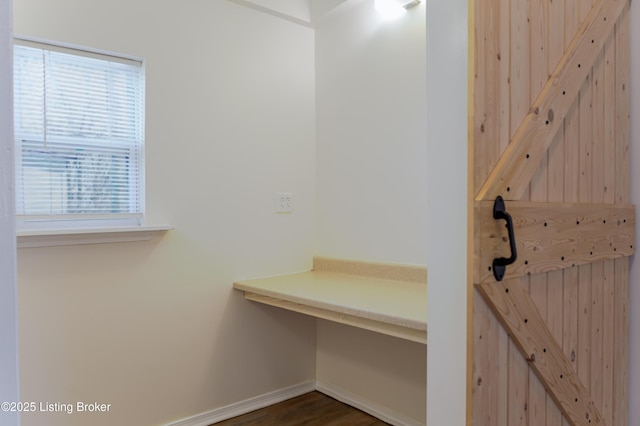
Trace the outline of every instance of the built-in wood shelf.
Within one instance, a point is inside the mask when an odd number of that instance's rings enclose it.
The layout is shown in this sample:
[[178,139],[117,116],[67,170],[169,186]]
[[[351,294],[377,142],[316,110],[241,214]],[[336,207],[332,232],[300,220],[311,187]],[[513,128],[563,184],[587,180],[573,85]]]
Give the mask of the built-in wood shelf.
[[234,283],[234,288],[243,291],[245,299],[321,318],[425,344],[427,340],[427,273],[425,267],[409,265],[355,261],[322,257],[315,257],[313,271],[271,277],[239,281]]

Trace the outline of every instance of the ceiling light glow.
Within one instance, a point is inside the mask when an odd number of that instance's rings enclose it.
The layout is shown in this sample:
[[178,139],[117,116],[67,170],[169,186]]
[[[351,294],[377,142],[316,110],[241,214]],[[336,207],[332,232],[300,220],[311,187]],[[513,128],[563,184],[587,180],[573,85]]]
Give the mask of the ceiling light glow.
[[406,13],[408,8],[410,8],[419,4],[420,0],[405,1],[391,0],[375,0],[375,8],[378,13],[385,19],[394,19],[398,18]]

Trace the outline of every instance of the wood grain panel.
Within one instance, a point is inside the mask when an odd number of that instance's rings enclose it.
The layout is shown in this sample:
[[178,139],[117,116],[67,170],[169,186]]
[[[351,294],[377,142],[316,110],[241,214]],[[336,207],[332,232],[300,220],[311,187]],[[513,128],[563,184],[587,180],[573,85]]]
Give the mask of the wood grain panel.
[[[615,149],[616,145],[615,132],[616,123],[615,118],[615,108],[610,107],[615,104],[616,95],[615,82],[615,31],[610,36],[605,45],[603,62],[604,68],[604,81],[603,85],[604,95],[604,118],[603,125],[604,129],[603,142],[603,201],[608,204],[613,204],[615,200]],[[614,261],[608,261],[604,263],[603,278],[603,321],[602,327],[603,341],[603,373],[602,392],[604,396],[602,413],[607,424],[613,424],[613,400],[614,394],[613,390],[614,376],[614,318],[615,314],[614,297],[615,286],[614,273]]]
[[531,106],[525,118],[514,133],[509,145],[476,196],[476,200],[493,199],[500,194],[509,199],[520,199],[524,193],[541,160],[571,107],[605,42],[625,4],[622,0],[598,0],[579,29],[565,54],[545,85],[539,96]]
[[[508,338],[504,329],[481,296],[477,294],[473,297],[475,301],[474,310],[474,345],[476,356],[474,364],[473,396],[474,400],[473,424],[478,425],[508,426],[507,417],[507,376],[506,372],[508,368]],[[496,353],[495,348],[500,348]]]
[[[547,0],[531,0],[530,20],[531,24],[531,53],[530,99],[534,99],[538,96],[549,76],[548,67],[548,51],[549,28],[548,24],[549,14],[549,4]],[[547,393],[542,383],[533,369],[528,368],[529,380],[528,425],[545,424],[547,416]],[[542,157],[537,171],[530,182],[529,201],[534,202],[546,202],[548,198],[549,174],[548,153]],[[547,311],[547,293],[548,289],[547,274],[542,273],[529,276],[529,296],[543,319],[546,321]],[[549,405],[554,405],[553,400]]]
[[[593,424],[626,425],[628,341],[628,256],[634,252],[634,208],[628,205],[629,102],[628,97],[628,0],[528,0],[522,3],[505,0],[475,0],[475,64],[482,63],[482,78],[474,79],[474,107],[482,106],[482,120],[476,117],[473,139],[475,158],[473,188],[475,192],[473,282],[477,283],[474,295],[474,344],[473,425],[492,426],[496,424],[549,426]],[[555,346],[562,359],[560,363],[584,393],[585,405],[599,412],[598,418],[572,416],[563,405],[572,402],[570,391],[554,392],[548,378],[540,373],[521,340],[524,327],[514,326],[524,315],[534,317],[537,338],[524,337],[527,345],[536,340]],[[519,260],[507,269],[506,281],[497,284],[490,267],[492,258],[510,255],[504,221],[492,218],[493,199],[502,194],[516,226]],[[507,282],[519,291],[518,296],[506,302],[499,290]]]
[[[578,267],[573,267],[563,270],[563,276],[564,280],[563,297],[563,351],[565,355],[570,362],[573,369],[577,372],[576,358],[578,343],[578,288],[579,283],[578,276]],[[564,423],[569,424],[565,419]]]
[[[550,333],[558,344],[561,345],[563,341],[563,322],[563,295],[564,283],[562,271],[547,272],[547,294],[546,292],[547,304],[546,322]],[[555,404],[551,395],[547,395],[546,416],[546,422],[541,422],[538,424],[549,426],[561,426],[563,417],[559,407]]]
[[[579,96],[574,101],[568,113],[564,123],[564,179],[564,202],[578,202],[579,198],[579,135],[580,123]],[[563,270],[563,304],[562,308],[563,322],[562,326],[563,330],[563,351],[573,368],[577,373],[577,364],[576,360],[578,344],[578,299],[579,279],[577,267],[572,267]],[[580,26],[579,7],[578,1],[565,0],[565,44],[567,49]],[[563,425],[570,425],[569,420],[563,417]]]
[[[592,153],[594,145],[593,136],[593,78],[590,70],[583,81],[579,94],[579,154],[578,200],[582,203],[588,203],[592,202],[593,184],[593,157]],[[591,298],[593,285],[592,264],[578,264],[578,337],[575,363],[579,379],[586,388],[591,390],[591,354],[592,348],[591,335],[592,313]],[[592,1],[588,0],[584,2],[579,2],[580,19],[584,20],[587,14],[586,9]]]
[[475,82],[474,127],[474,136],[476,147],[474,151],[475,157],[475,171],[474,182],[482,181],[499,156],[499,118],[497,98],[498,94],[498,84],[497,72],[501,56],[498,45],[498,36],[499,4],[497,0],[483,0],[478,3],[475,27],[475,47],[481,54],[474,55]]
[[602,330],[603,326],[604,292],[604,284],[603,280],[604,268],[604,262],[598,262],[591,265],[591,276],[592,280],[591,295],[589,302],[591,306],[591,327],[589,331],[590,335],[590,363],[587,367],[590,371],[590,384],[591,396],[597,408],[602,414],[604,405],[603,400],[604,396],[603,391],[604,374],[603,367],[603,337]]
[[531,0],[530,14],[531,28],[531,61],[530,94],[530,99],[536,99],[542,90],[549,76],[548,67],[549,56],[548,53],[549,28],[548,21],[550,17],[549,12],[549,0]]
[[588,423],[595,425],[603,424],[601,416],[591,399],[588,391],[581,382],[570,361],[564,354],[561,347],[556,343],[531,299],[524,290],[519,279],[513,279],[496,283],[478,284],[477,288],[483,295],[503,325],[507,329],[523,356],[540,377],[550,393],[567,418],[575,425]]
[[[616,67],[616,124],[615,128],[616,148],[615,152],[616,160],[615,202],[621,204],[629,202],[629,111],[630,104],[629,91],[629,27],[628,2],[625,2],[625,12],[616,26],[615,33]],[[628,315],[629,269],[628,258],[615,261],[615,292],[614,296],[615,324],[614,328],[615,332],[614,389],[613,396],[614,406],[613,425],[625,425],[629,422],[627,418],[628,384],[628,334],[629,328]]]
[[523,0],[511,3],[510,40],[510,94],[509,102],[510,110],[510,138],[515,133],[519,125],[526,115],[530,106],[530,82],[531,78],[530,67],[530,0]]
[[[559,345],[563,345],[563,301],[564,279],[562,270],[546,273],[547,279],[546,299],[547,303],[546,323],[553,337]],[[548,179],[547,188],[547,202],[564,202],[564,121],[550,146],[547,155]],[[548,0],[549,21],[548,26],[548,59],[547,63],[548,75],[550,75],[558,64],[564,52],[565,10],[565,1]],[[545,422],[538,423],[547,426],[561,426],[564,420],[561,410],[555,403],[551,395],[547,394],[546,415]]]
[[578,277],[579,281],[578,290],[578,336],[576,355],[576,362],[578,376],[582,383],[587,389],[591,389],[591,322],[592,310],[591,306],[592,274],[591,265],[578,267]]
[[603,312],[602,329],[603,339],[602,343],[603,347],[603,379],[602,386],[603,402],[602,413],[606,424],[613,425],[613,402],[614,394],[613,390],[614,376],[614,337],[615,333],[614,328],[614,261],[608,261],[604,263],[603,278]]
[[[511,50],[511,0],[476,0],[473,30],[475,48],[474,59],[474,124],[473,135],[475,143],[474,154],[474,184],[473,193],[475,194],[506,147],[510,138],[510,109],[509,105],[511,84],[510,78]],[[474,289],[473,314],[473,340],[474,344],[472,410],[473,425],[500,426],[509,426],[509,348],[513,345],[509,340],[506,332],[480,295]]]
[[613,425],[628,425],[627,413],[628,401],[628,333],[629,329],[628,306],[628,293],[629,271],[628,259],[620,259],[615,261],[614,274],[615,285],[614,296],[614,309],[615,313],[614,322],[614,368],[613,375],[614,379],[613,400]]
[[[602,204],[544,203],[507,202],[507,211],[512,215],[518,252],[518,259],[514,264],[507,267],[505,278],[523,276],[632,255],[634,251],[634,239],[635,207],[628,205],[618,206]],[[496,257],[509,257],[508,235],[504,227],[504,221],[493,219],[493,202],[476,202],[475,217],[477,238],[480,243],[476,261],[476,272],[477,282],[495,282],[491,268],[492,260]]]
[[[589,367],[591,373],[590,382],[591,397],[606,421],[603,411],[604,405],[603,383],[604,379],[603,359],[604,355],[602,327],[603,329],[605,280],[604,275],[604,262],[596,262],[591,265],[591,297],[590,304],[591,308],[590,351],[591,361]],[[604,126],[605,115],[604,90],[604,57],[607,43],[605,43],[605,47],[597,59],[592,72],[592,160],[591,167],[592,189],[591,202],[598,203],[604,203],[604,153],[605,149]]]

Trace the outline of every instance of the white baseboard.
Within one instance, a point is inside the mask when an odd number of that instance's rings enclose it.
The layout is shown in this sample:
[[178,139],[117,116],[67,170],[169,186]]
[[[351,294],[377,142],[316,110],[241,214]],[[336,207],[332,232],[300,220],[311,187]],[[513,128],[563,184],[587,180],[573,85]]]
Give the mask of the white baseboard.
[[313,380],[275,391],[222,407],[181,420],[167,424],[166,426],[208,426],[215,423],[248,413],[304,394],[315,390],[316,381]]
[[425,426],[425,424],[377,403],[373,402],[339,387],[319,381],[316,381],[316,390],[344,403],[354,407],[375,417],[385,422],[395,426]]
[[406,416],[380,404],[373,402],[339,387],[319,381],[313,380],[278,390],[222,407],[181,420],[164,425],[167,426],[207,426],[269,406],[304,394],[316,390],[378,418],[383,421],[395,426],[425,426],[425,424]]

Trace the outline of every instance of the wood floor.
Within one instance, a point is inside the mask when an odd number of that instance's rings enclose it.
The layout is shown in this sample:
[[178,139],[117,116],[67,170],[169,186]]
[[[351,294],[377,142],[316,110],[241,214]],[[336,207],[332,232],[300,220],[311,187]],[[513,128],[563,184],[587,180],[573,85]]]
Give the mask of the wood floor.
[[296,425],[317,426],[377,426],[388,425],[385,422],[318,392],[314,391],[269,407],[262,409],[231,419],[216,423],[215,426],[232,426],[249,425],[272,426],[292,426]]

